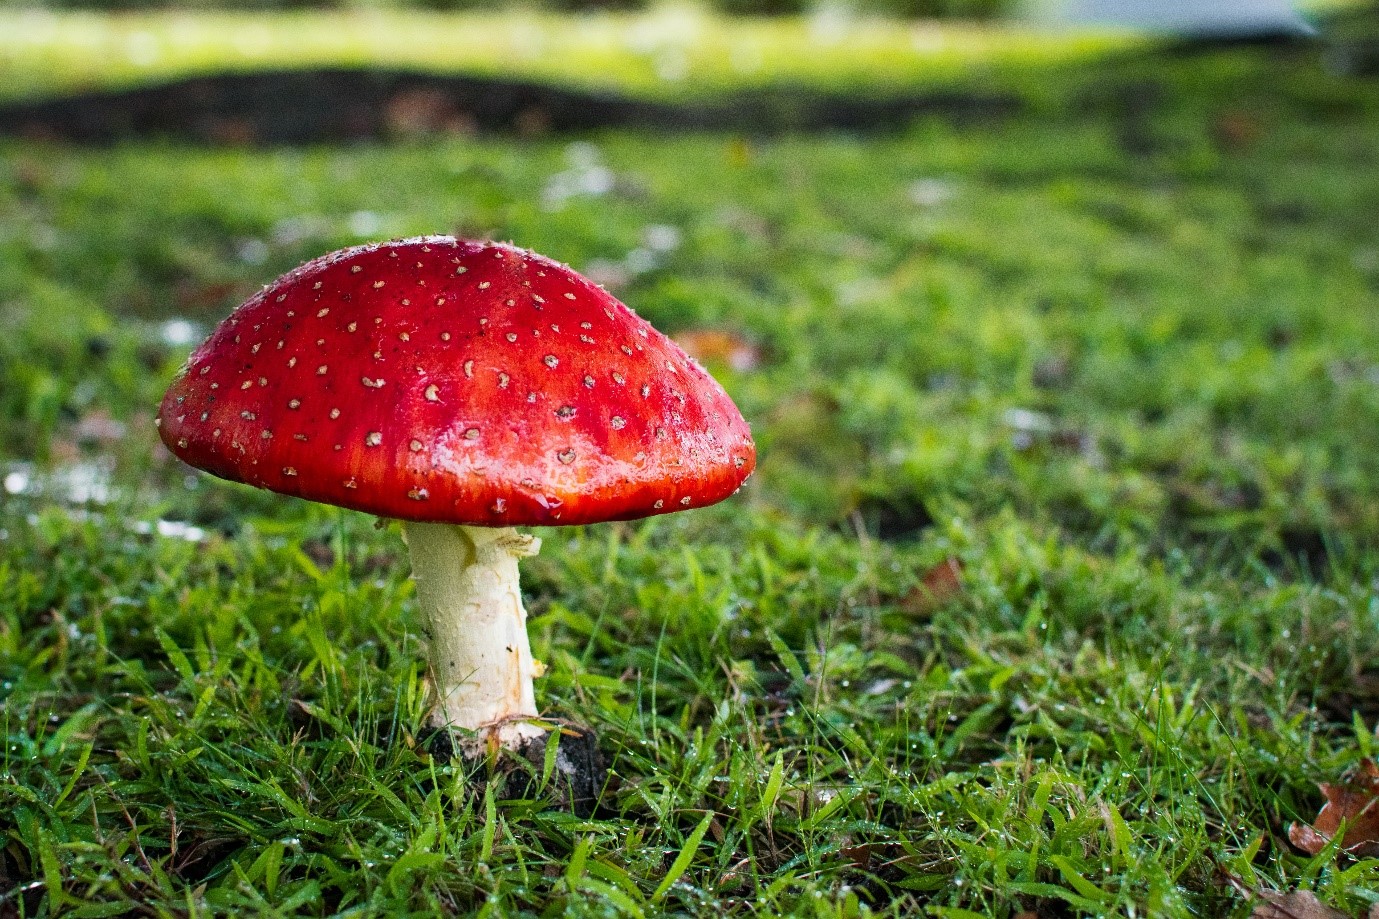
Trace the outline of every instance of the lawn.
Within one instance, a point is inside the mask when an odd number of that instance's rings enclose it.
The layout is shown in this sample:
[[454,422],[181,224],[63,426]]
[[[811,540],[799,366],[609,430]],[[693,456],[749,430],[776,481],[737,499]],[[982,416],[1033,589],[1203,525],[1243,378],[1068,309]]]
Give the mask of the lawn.
[[[8,141],[0,150],[0,676],[0,916],[151,914],[814,915],[1249,915],[1249,890],[1307,888],[1352,914],[1379,902],[1379,861],[1291,850],[1285,828],[1318,812],[1317,781],[1334,781],[1379,744],[1379,236],[1379,85],[1319,47],[1072,61],[1038,107],[991,123],[918,122],[903,132],[768,138],[627,131],[548,139],[458,138],[340,148],[225,150],[146,142],[99,150]],[[366,239],[445,231],[514,240],[597,276],[660,329],[691,338],[754,426],[762,464],[741,495],[719,506],[638,523],[542,530],[543,553],[523,566],[542,709],[594,727],[612,772],[601,808],[587,819],[507,792],[483,771],[432,757],[424,741],[424,671],[405,553],[394,526],[190,474],[157,445],[151,412],[189,347],[243,297],[308,256]]]
[[446,14],[380,9],[304,11],[272,16],[229,12],[149,12],[112,16],[75,12],[7,10],[0,7],[0,98],[41,96],[56,91],[127,85],[190,74],[277,67],[344,66],[390,66],[543,80],[596,89],[613,89],[653,98],[693,98],[746,87],[785,83],[862,92],[902,92],[975,81],[1012,68],[1027,75],[1061,63],[1086,59],[1137,44],[1128,35],[1075,33],[963,22],[899,22],[848,18],[726,20],[685,5],[668,5],[646,13],[599,14],[573,18],[527,11]]

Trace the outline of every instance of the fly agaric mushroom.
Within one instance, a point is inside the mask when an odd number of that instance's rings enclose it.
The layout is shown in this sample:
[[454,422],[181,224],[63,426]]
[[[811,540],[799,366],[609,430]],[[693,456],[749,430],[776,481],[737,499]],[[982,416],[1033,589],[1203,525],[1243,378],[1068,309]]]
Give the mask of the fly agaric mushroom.
[[432,723],[471,731],[480,744],[519,749],[544,734],[532,692],[534,671],[519,588],[518,559],[537,553],[539,540],[512,529],[521,525],[569,525],[641,518],[715,503],[733,494],[755,467],[755,450],[746,422],[720,385],[673,343],[601,288],[559,263],[508,245],[425,237],[345,249],[301,265],[238,307],[192,355],[164,395],[157,421],[163,442],[183,461],[222,478],[402,521],[420,607],[430,622],[430,669],[436,695]]

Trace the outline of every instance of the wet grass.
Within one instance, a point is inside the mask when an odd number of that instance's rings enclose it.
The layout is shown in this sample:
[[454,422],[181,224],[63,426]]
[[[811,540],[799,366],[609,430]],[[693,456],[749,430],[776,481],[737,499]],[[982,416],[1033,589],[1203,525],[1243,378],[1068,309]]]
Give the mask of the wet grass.
[[[0,915],[450,913],[914,915],[1246,915],[1242,889],[1308,887],[1355,913],[1379,899],[1379,862],[1296,855],[1282,830],[1321,804],[1315,788],[1375,748],[1379,628],[1379,240],[1379,84],[1322,67],[1317,52],[1236,51],[1088,71],[1075,91],[1034,115],[985,126],[924,123],[891,138],[593,135],[574,141],[441,140],[400,146],[251,152],[140,144],[103,152],[15,143],[0,148],[0,459]],[[404,553],[395,532],[365,518],[191,476],[156,446],[150,411],[187,345],[247,293],[304,258],[359,239],[439,231],[507,237],[595,274],[665,331],[722,330],[757,359],[738,371],[704,355],[755,425],[761,471],[732,502],[641,524],[543,531],[544,552],[524,568],[543,707],[595,727],[613,772],[601,810],[586,820],[526,799],[425,753],[423,670]],[[946,559],[960,564],[960,586],[929,576]]]

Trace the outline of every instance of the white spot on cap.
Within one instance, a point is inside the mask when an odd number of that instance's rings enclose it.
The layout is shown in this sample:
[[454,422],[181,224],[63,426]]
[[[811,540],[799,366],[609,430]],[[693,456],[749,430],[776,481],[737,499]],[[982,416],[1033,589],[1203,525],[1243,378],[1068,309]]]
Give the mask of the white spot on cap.
[[516,342],[518,337],[516,333],[510,332],[506,333],[506,337],[507,341],[512,342]]
[[661,509],[664,505],[664,500],[659,499],[655,501],[653,507],[656,509]]
[[336,408],[332,408],[328,416],[332,419],[338,419],[341,413],[340,409]]
[[365,442],[367,446],[376,446],[381,444],[382,438],[381,432],[373,431],[366,434]]
[[326,316],[329,312],[329,308],[321,308],[317,314],[317,318],[321,318]]
[[294,477],[297,476],[297,470],[293,467],[289,466],[287,467],[283,467],[282,472],[284,476]]
[[680,499],[680,504],[683,506],[688,506],[691,502],[691,496],[686,496]]
[[466,440],[477,440],[481,434],[477,427],[471,427],[464,431],[463,435]]
[[473,378],[473,360],[467,360],[463,366],[463,371],[466,378]]
[[483,281],[478,284],[478,288],[481,290],[487,290],[491,285],[491,283],[487,281]]
[[611,427],[616,430],[622,429],[626,423],[624,419],[620,416],[615,415],[610,420]]
[[557,453],[557,459],[563,464],[567,465],[572,463],[576,457],[575,451],[568,448]]
[[548,354],[543,359],[544,363],[550,368],[555,368],[559,362],[556,356]]
[[438,390],[438,385],[432,384],[426,387],[424,394],[425,400],[435,402],[439,401]]
[[421,500],[425,500],[430,496],[426,488],[413,488],[408,491],[407,495],[410,499],[419,501]]
[[325,375],[328,369],[327,365],[323,364],[318,367],[316,371],[318,375]]
[[381,280],[373,282],[373,289],[379,289],[385,286],[385,282]]
[[381,378],[371,379],[367,377],[362,377],[361,381],[364,386],[370,388],[383,388],[385,381]]
[[414,438],[409,442],[409,449],[413,452],[419,452],[423,449],[423,445],[421,441]]
[[289,409],[297,409],[300,407],[301,403],[299,399],[294,398],[294,399],[289,400],[288,405]]

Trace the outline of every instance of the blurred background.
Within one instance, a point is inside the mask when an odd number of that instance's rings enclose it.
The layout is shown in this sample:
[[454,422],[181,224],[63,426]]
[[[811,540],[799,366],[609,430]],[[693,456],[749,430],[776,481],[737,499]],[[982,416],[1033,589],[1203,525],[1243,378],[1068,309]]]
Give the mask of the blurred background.
[[[150,437],[149,411],[188,349],[257,286],[319,252],[371,239],[439,231],[509,239],[564,260],[607,285],[720,374],[758,429],[764,460],[750,500],[813,524],[914,538],[950,511],[1031,514],[1087,539],[1242,540],[1250,553],[1322,555],[1332,534],[1376,532],[1375,203],[1376,10],[1364,3],[908,0],[482,5],[443,1],[201,5],[57,0],[44,6],[0,5],[0,179],[0,317],[0,423],[6,499],[162,505],[193,526],[235,526],[229,508],[268,499],[186,476]],[[157,497],[129,498],[134,482]]]

